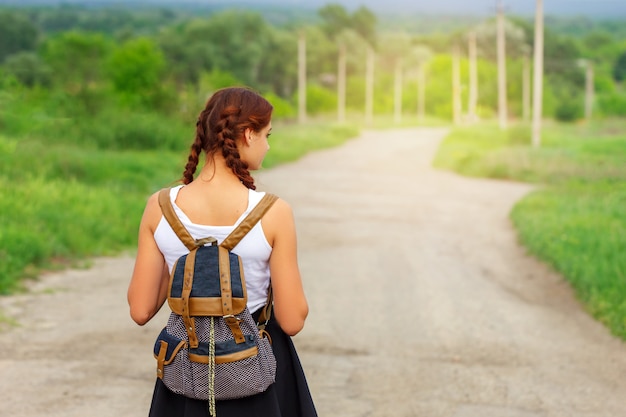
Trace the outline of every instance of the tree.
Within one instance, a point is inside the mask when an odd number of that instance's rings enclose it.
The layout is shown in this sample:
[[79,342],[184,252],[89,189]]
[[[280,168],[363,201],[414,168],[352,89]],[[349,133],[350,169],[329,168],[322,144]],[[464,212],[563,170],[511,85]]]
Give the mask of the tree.
[[319,9],[318,13],[322,20],[321,27],[322,31],[333,41],[343,30],[352,26],[352,19],[344,7],[338,4],[329,4]]
[[[507,18],[503,21],[506,49],[506,56],[510,58],[521,58],[528,49],[528,38],[525,28],[521,26],[519,22],[513,19]],[[495,61],[497,57],[496,41],[497,37],[497,20],[490,20],[475,27],[472,30],[476,37],[479,55],[484,58]],[[467,44],[470,31],[464,35],[464,44]]]
[[125,98],[133,100],[138,99],[145,104],[158,106],[160,95],[163,91],[165,62],[164,54],[150,38],[138,38],[126,42],[112,53],[107,66],[107,71],[115,90],[122,94]]
[[376,27],[377,21],[376,17],[369,9],[364,6],[360,6],[352,15],[352,27],[370,46],[375,46],[376,42]]
[[37,22],[44,32],[49,33],[57,33],[67,31],[77,30],[80,22],[79,14],[79,10],[67,4],[63,4],[56,8],[51,8],[45,11],[41,10],[36,15]]
[[217,50],[217,55],[211,57],[217,69],[231,71],[237,78],[250,85],[256,85],[263,55],[267,52],[270,39],[270,31],[268,25],[259,13],[228,11],[211,16],[208,22],[207,32],[209,36],[204,42],[213,42]]
[[44,44],[42,53],[44,60],[50,67],[55,75],[55,81],[68,92],[75,95],[84,93],[86,89],[91,88],[102,79],[102,66],[112,46],[110,42],[100,34],[70,31],[52,37]]
[[[554,75],[558,78],[566,80],[574,85],[582,85],[584,82],[584,74],[577,65],[577,60],[585,55],[581,51],[581,47],[578,41],[570,36],[559,34],[549,29],[548,24],[543,29],[544,37],[543,35],[544,54],[545,58],[544,67],[546,77]],[[515,24],[524,31],[528,46],[534,45],[535,41],[535,27],[527,22],[520,20],[515,20]],[[523,55],[529,50],[521,48],[519,52]]]
[[94,114],[102,108],[104,91],[107,87],[102,69],[112,47],[112,43],[100,34],[72,31],[58,34],[48,39],[42,47],[41,55],[45,64],[51,69],[53,76],[52,84],[63,91],[73,99],[66,102],[67,106],[65,110],[72,114],[80,114],[85,113]]
[[0,11],[0,64],[10,55],[23,51],[34,51],[36,47],[39,35],[37,27],[23,15],[16,12]]
[[429,47],[417,44],[411,47],[407,56],[406,66],[410,74],[416,77],[418,90],[417,93],[417,114],[419,119],[422,120],[425,115],[426,67],[433,54]]
[[[165,29],[157,36],[156,40],[164,54],[168,63],[168,72],[171,78],[177,82],[181,88],[189,84],[193,85],[197,85],[203,72],[211,71],[214,66],[212,62],[212,57],[217,54],[217,47],[205,38],[204,28],[206,24],[200,21],[192,21],[180,27],[177,26]],[[201,38],[204,42],[198,42]]]
[[333,41],[337,39],[344,30],[354,30],[363,39],[372,46],[375,46],[376,40],[376,16],[366,7],[362,6],[355,10],[351,16],[343,6],[337,4],[329,4],[319,9],[318,13],[322,20],[320,27],[329,39]]
[[201,73],[214,70],[228,71],[245,84],[257,87],[259,82],[259,77],[265,55],[272,53],[269,47],[272,41],[272,34],[269,26],[258,13],[229,10],[212,15],[209,19],[196,19],[186,22],[182,26],[171,29],[159,37],[159,43],[162,47],[168,61],[173,67],[169,69],[181,83],[192,82],[196,84]]
[[9,56],[4,63],[4,67],[7,73],[12,75],[22,84],[28,87],[32,87],[36,85],[41,85],[46,86],[51,83],[52,75],[50,68],[45,65],[36,53],[23,51]]
[[626,51],[624,51],[618,58],[615,63],[613,69],[613,76],[616,81],[619,82],[626,80]]
[[319,78],[324,78],[329,74],[336,74],[336,59],[338,51],[337,44],[329,39],[319,27],[315,26],[309,26],[304,29],[306,39],[307,71],[308,74],[314,74]]
[[352,72],[357,68],[363,68],[365,61],[367,42],[355,31],[351,29],[346,29],[337,36],[337,41],[339,48],[337,83],[338,103],[338,118],[339,122],[345,121],[346,103],[346,79],[348,72]]
[[364,66],[365,68],[364,61],[366,54],[366,50],[368,43],[357,31],[347,28],[338,34],[336,41],[338,45],[344,44],[347,52],[346,57],[346,65],[348,74],[362,73]]
[[258,72],[258,80],[259,88],[273,91],[281,97],[291,97],[296,89],[297,59],[297,45],[292,34],[272,27],[269,33],[268,46],[266,53],[262,56]]
[[380,52],[384,64],[387,68],[392,67],[394,74],[394,121],[397,123],[401,121],[402,109],[403,75],[406,63],[404,58],[410,53],[411,41],[409,35],[403,32],[389,32],[380,41],[381,48]]

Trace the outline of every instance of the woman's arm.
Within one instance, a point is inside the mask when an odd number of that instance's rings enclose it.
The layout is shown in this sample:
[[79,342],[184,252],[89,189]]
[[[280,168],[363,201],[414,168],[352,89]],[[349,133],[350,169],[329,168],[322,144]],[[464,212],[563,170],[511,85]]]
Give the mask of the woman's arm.
[[308,314],[308,305],[303,288],[297,258],[297,240],[294,217],[292,210],[288,203],[279,198],[262,220],[264,229],[268,236],[268,240],[273,249],[269,261],[272,287],[274,299],[274,314],[280,326],[288,335],[292,336],[296,334],[303,328],[305,320]]
[[131,317],[138,325],[144,325],[157,313],[167,298],[167,288],[169,280],[169,272],[164,259],[154,239],[154,232],[161,218],[162,214],[158,201],[158,192],[150,197],[146,205],[139,228],[138,247],[134,269],[127,295]]

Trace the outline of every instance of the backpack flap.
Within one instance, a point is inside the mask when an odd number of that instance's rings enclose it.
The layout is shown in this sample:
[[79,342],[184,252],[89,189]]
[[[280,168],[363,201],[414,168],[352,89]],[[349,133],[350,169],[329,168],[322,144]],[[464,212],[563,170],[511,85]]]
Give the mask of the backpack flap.
[[[241,343],[245,341],[237,319],[235,315],[243,312],[246,307],[247,297],[243,272],[243,267],[238,256],[221,247],[213,245],[197,247],[178,260],[172,272],[168,297],[168,304],[173,312],[180,315],[183,319],[189,339],[190,348],[198,348],[198,341],[194,316],[204,316],[223,317],[231,329],[237,343]],[[210,278],[219,276],[219,280]]]
[[[220,266],[218,246],[203,246],[181,257],[174,266],[170,278],[168,297],[168,304],[173,312],[182,315],[183,308],[187,308],[191,316],[209,316],[222,317],[223,311],[221,280],[217,279]],[[232,314],[240,314],[246,306],[247,296],[243,274],[243,269],[240,259],[236,254],[228,253],[228,260],[221,261],[230,269],[230,297],[232,305]],[[191,271],[191,290],[188,301],[188,307],[184,306],[182,297],[185,277],[185,268]],[[190,257],[193,257],[193,270],[190,269]],[[209,277],[211,276],[217,277],[213,279],[200,279],[197,277]]]

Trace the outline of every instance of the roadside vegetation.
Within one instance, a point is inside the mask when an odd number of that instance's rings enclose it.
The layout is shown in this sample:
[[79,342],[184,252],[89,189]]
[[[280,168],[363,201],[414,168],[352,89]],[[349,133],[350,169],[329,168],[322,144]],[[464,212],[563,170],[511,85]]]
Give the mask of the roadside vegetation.
[[546,126],[540,148],[532,148],[530,131],[527,126],[517,125],[504,132],[495,125],[481,125],[456,129],[442,144],[435,161],[435,167],[453,170],[465,175],[536,183],[537,189],[519,202],[510,214],[521,241],[531,253],[552,266],[569,280],[579,298],[591,314],[609,327],[616,336],[626,339],[626,128],[622,120],[605,120],[588,124],[550,124]]
[[[453,47],[460,51],[460,79],[469,80],[468,34],[474,32],[479,53],[476,61],[479,94],[476,115],[483,120],[495,119],[498,104],[495,18],[467,17],[439,20],[430,16],[386,16],[381,20],[364,6],[350,11],[334,3],[315,11],[285,7],[228,9],[206,6],[102,5],[87,2],[54,6],[0,6],[0,295],[20,290],[24,277],[37,277],[43,270],[80,265],[93,256],[112,255],[135,248],[138,223],[148,194],[179,179],[198,114],[210,93],[221,87],[244,84],[260,92],[274,105],[273,132],[266,167],[294,160],[312,150],[337,145],[357,135],[361,129],[445,124],[452,120]],[[626,112],[626,25],[619,21],[552,17],[546,26],[545,49],[544,117],[558,121],[547,126],[541,148],[530,148],[530,129],[520,122],[503,131],[488,122],[457,129],[444,141],[435,164],[465,174],[535,183],[539,188],[516,206],[511,215],[524,245],[567,277],[591,313],[626,339],[626,217],[626,134],[623,123]],[[507,95],[509,118],[520,120],[528,110],[522,105],[528,68],[525,58],[532,55],[534,31],[532,19],[506,16]],[[306,123],[298,123],[298,43],[303,34],[306,41]],[[583,124],[586,68],[593,69],[594,123]],[[348,122],[338,123],[339,53],[345,49],[345,110]],[[365,103],[370,103],[374,119],[366,124]],[[460,101],[468,104],[469,89],[462,86]],[[367,76],[373,50],[374,77]],[[372,91],[373,100],[368,102],[365,91]]]
[[[127,128],[137,129],[143,116],[150,119],[143,131],[128,132],[129,135],[153,135],[143,149],[127,149],[122,143],[108,144],[103,148],[84,137],[88,130],[72,136],[71,129],[65,129],[65,138],[49,139],[48,128],[42,127],[42,133],[18,138],[0,135],[0,214],[0,295],[19,289],[20,278],[39,276],[42,270],[71,266],[79,266],[92,256],[114,255],[135,248],[138,225],[147,197],[158,189],[175,183],[181,178],[195,126],[185,125],[174,120],[158,120],[152,115],[119,114],[114,119],[122,122],[90,120],[89,127],[92,131],[107,130],[118,132],[115,138],[120,139]],[[270,152],[264,164],[265,168],[293,160],[312,150],[337,145],[357,135],[358,129],[350,125],[315,122],[302,126],[279,122],[274,123]]]

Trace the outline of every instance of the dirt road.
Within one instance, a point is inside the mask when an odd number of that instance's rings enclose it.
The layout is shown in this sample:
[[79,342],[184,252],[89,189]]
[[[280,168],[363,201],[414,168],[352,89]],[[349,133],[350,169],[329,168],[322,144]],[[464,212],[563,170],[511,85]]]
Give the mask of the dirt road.
[[[626,347],[585,313],[562,278],[529,256],[518,244],[507,214],[511,208],[531,188],[523,184],[471,179],[431,169],[430,162],[445,131],[436,128],[364,133],[362,137],[336,149],[314,153],[295,163],[259,173],[258,184],[290,201],[296,214],[300,244],[300,262],[311,311],[305,330],[295,338],[319,412],[324,417],[406,416],[433,417],[593,417],[626,416]],[[133,324],[128,317],[125,294],[133,263],[130,257],[96,260],[92,269],[49,274],[34,285],[30,294],[0,298],[0,310],[19,324],[0,332],[0,417],[125,417],[146,416],[155,374],[150,347],[167,314],[165,309],[143,329]]]

